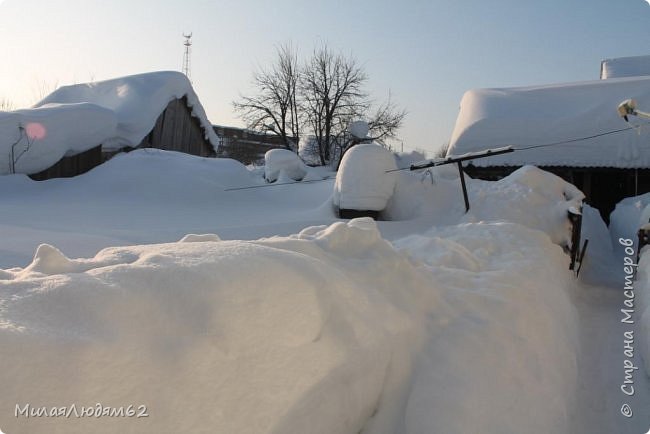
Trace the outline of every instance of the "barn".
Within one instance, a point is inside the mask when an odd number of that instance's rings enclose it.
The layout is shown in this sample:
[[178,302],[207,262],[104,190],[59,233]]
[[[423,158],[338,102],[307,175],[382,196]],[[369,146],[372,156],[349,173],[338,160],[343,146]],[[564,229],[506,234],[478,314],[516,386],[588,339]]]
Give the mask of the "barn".
[[476,160],[464,167],[470,176],[486,179],[499,179],[525,165],[534,165],[556,174],[580,188],[586,194],[587,202],[599,210],[606,222],[610,213],[620,199],[650,191],[650,129],[647,121],[632,119],[627,124],[617,113],[618,104],[629,98],[637,99],[639,109],[650,108],[650,76],[633,77],[531,87],[483,89],[467,91],[463,97],[447,155],[454,156],[509,145],[517,149],[513,153]]
[[[140,148],[155,148],[182,152],[205,157],[215,157],[219,141],[187,77],[180,72],[164,71],[136,75],[98,82],[61,87],[30,109],[13,112],[0,116],[0,130],[7,131],[5,144],[0,141],[0,150],[13,148],[13,157],[7,157],[4,173],[24,173],[36,180],[75,176],[85,172],[107,160],[117,153]],[[25,125],[30,125],[42,132],[37,135],[33,135]],[[84,121],[86,112],[96,114],[88,121]],[[0,160],[0,174],[3,168]]]

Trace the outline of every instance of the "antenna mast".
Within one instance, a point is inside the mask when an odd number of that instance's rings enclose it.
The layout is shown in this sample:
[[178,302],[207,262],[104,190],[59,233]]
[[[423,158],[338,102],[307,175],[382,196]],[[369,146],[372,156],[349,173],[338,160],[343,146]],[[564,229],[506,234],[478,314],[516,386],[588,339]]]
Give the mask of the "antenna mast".
[[188,78],[192,83],[191,76],[191,49],[192,43],[191,39],[192,37],[192,33],[186,34],[184,32],[183,36],[185,40],[184,44],[185,48],[183,60],[183,72]]

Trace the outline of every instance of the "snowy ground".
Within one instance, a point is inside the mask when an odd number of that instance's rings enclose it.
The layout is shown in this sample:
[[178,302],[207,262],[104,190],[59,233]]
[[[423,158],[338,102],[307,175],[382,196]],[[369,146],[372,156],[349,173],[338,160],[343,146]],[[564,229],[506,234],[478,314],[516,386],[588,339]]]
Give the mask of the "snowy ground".
[[[0,258],[0,429],[8,433],[28,432],[419,433],[579,433],[646,432],[650,424],[647,375],[643,368],[634,373],[636,395],[627,400],[635,414],[630,420],[622,416],[623,339],[620,321],[622,268],[605,227],[588,208],[585,227],[592,249],[581,281],[574,280],[561,246],[569,235],[564,215],[580,194],[558,178],[528,167],[497,183],[470,181],[471,212],[465,215],[456,173],[447,167],[426,175],[402,175],[387,213],[394,221],[338,220],[330,205],[334,181],[226,191],[234,187],[264,185],[260,171],[252,172],[231,160],[212,160],[156,151],[138,151],[115,159],[78,178],[35,183],[22,176],[0,177]],[[111,407],[147,405],[148,418],[14,417],[16,405],[38,408],[95,406],[96,402]],[[648,333],[638,329],[635,362],[642,368],[641,347]],[[648,292],[642,278],[638,293]],[[310,179],[329,174],[311,172]]]

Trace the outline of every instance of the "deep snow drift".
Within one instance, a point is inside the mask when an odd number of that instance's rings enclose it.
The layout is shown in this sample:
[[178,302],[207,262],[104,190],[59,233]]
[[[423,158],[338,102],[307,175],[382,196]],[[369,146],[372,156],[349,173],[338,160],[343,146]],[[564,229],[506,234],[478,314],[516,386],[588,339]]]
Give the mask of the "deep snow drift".
[[[82,239],[89,235],[106,237],[97,246],[119,236],[184,241],[108,248],[83,259],[71,259],[52,245],[32,246],[33,261],[0,272],[0,427],[8,432],[297,432],[349,433],[514,432],[568,432],[576,380],[575,315],[569,296],[572,279],[561,245],[569,239],[563,214],[581,198],[578,191],[554,176],[529,166],[496,183],[469,180],[471,212],[465,216],[456,175],[446,167],[433,170],[429,175],[400,173],[388,210],[403,220],[376,223],[366,219],[334,223],[331,196],[333,181],[226,192],[229,186],[266,185],[260,175],[231,160],[204,159],[160,151],[140,151],[118,157],[78,178],[35,183],[21,176],[0,177],[0,191],[8,208],[0,227],[3,237],[19,229],[37,239],[45,230],[63,239]],[[52,407],[96,405],[112,406],[147,405],[148,418],[15,418],[15,404]],[[283,228],[295,234],[248,241],[224,239],[235,227],[272,234]],[[46,217],[35,212],[45,204],[54,207]],[[21,253],[4,250],[1,256]]]

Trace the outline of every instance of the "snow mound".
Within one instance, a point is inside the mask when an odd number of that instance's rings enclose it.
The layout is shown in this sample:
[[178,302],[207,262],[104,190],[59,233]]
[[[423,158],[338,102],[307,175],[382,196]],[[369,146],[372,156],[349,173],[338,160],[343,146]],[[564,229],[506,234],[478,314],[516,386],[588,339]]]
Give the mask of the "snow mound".
[[270,182],[275,182],[284,174],[282,182],[286,182],[291,180],[298,181],[304,178],[307,173],[307,167],[296,153],[285,149],[274,149],[266,152],[264,157],[265,161],[265,178]]
[[117,124],[110,138],[102,144],[106,150],[138,146],[142,140],[153,128],[158,117],[172,100],[186,97],[193,116],[197,118],[203,128],[205,137],[217,151],[218,139],[189,80],[184,74],[174,71],[160,71],[129,76],[104,81],[66,86],[61,87],[35,105],[36,109],[51,103],[62,104],[71,104],[86,102],[102,107],[113,112],[117,120]]
[[77,154],[99,145],[111,136],[117,124],[116,116],[112,111],[94,104],[80,103],[67,105],[53,104],[44,104],[40,108],[10,112],[0,112],[0,175],[11,174],[12,158],[12,145],[14,149],[15,173],[33,174],[49,168],[65,156]]
[[[105,249],[92,259],[69,260],[52,247],[41,247],[28,268],[8,270],[0,291],[0,344],[4,350],[0,365],[3,378],[2,408],[13,408],[16,402],[71,402],[114,405],[133,402],[146,404],[151,417],[134,422],[110,418],[76,420],[75,429],[91,432],[124,432],[199,431],[251,433],[266,432],[359,432],[381,402],[390,402],[393,384],[401,383],[410,370],[408,361],[422,333],[417,325],[417,307],[408,294],[426,282],[410,261],[381,239],[373,221],[362,220],[315,230],[298,236],[255,241],[189,242]],[[31,431],[70,432],[69,420],[29,419]],[[11,432],[22,421],[5,418],[5,409],[0,414]],[[395,292],[397,281],[412,289]],[[152,378],[166,378],[166,388]],[[84,263],[84,272],[74,265]]]
[[386,149],[376,144],[360,144],[349,149],[345,154],[341,162],[334,187],[333,204],[340,209],[380,211],[385,209],[395,189],[397,175],[393,173],[386,173],[397,168],[394,155]]
[[[493,183],[487,182],[479,182],[475,184],[470,197],[471,209],[463,219],[468,222],[487,221],[504,221],[518,223],[524,226],[544,232],[549,236],[554,243],[563,246],[570,246],[570,239],[571,227],[568,218],[568,211],[571,207],[579,210],[585,195],[575,187],[557,176],[532,166],[524,166],[514,172],[509,176]],[[515,199],[507,206],[502,205],[508,203],[509,199]]]
[[220,237],[215,234],[188,234],[179,240],[179,243],[203,242],[217,242],[221,241]]

